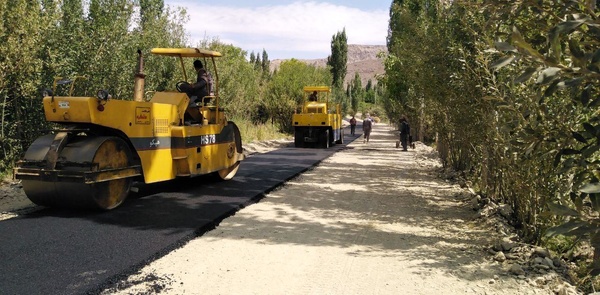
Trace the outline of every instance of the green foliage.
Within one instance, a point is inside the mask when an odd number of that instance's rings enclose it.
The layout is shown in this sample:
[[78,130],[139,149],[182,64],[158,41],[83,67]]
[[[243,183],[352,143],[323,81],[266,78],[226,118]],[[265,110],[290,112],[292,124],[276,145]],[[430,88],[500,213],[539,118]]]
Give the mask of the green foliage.
[[263,74],[263,79],[268,79],[270,76],[270,61],[267,54],[266,50],[263,49],[262,56],[261,70]]
[[330,68],[332,76],[332,84],[334,88],[342,88],[344,80],[346,75],[347,67],[347,38],[346,33],[344,28],[342,32],[338,32],[332,37],[331,46],[331,54],[327,60],[327,64]]
[[37,57],[37,53],[34,49],[39,45],[42,28],[42,24],[38,21],[39,13],[35,4],[30,1],[18,0],[9,2],[0,1],[2,19],[0,31],[0,153],[0,170],[6,170],[28,145],[28,138],[36,135],[36,131],[42,128],[43,124],[34,118],[40,115],[39,104],[32,98],[39,97],[38,91],[39,87],[38,81],[40,76],[39,70],[41,64]]
[[370,103],[362,102],[359,108],[362,114],[364,114],[369,113],[372,117],[376,117],[377,118],[381,121],[391,122],[390,118],[389,118],[387,113],[383,106]]
[[229,119],[236,123],[240,130],[241,135],[243,144],[249,143],[257,141],[262,141],[280,139],[284,138],[289,137],[289,134],[284,133],[280,132],[280,128],[276,125],[267,123],[268,124],[256,124],[244,116],[240,117],[230,117]]
[[573,250],[577,245],[578,239],[574,237],[558,236],[553,237],[543,238],[544,242],[548,249],[556,253],[566,253]]
[[[508,33],[508,44],[496,43],[496,48],[502,52],[492,66],[500,71],[520,73],[513,83],[520,83],[532,91],[527,98],[528,105],[523,104],[524,99],[519,95],[509,102],[507,111],[514,115],[522,114],[517,126],[523,147],[519,149],[526,157],[550,160],[555,173],[550,172],[544,176],[545,181],[555,188],[545,199],[546,205],[559,224],[546,230],[548,236],[564,235],[588,238],[593,247],[600,250],[600,225],[596,216],[600,206],[597,198],[600,185],[597,172],[600,167],[598,160],[600,145],[597,135],[598,116],[593,98],[599,96],[595,86],[600,69],[595,65],[598,61],[596,54],[600,45],[600,40],[595,32],[596,20],[595,14],[589,14],[585,5],[564,7],[549,4],[537,6],[538,16],[524,18],[520,15],[513,16],[524,22],[521,30],[529,34],[524,34],[514,25]],[[547,26],[540,28],[547,36],[547,42],[542,43],[528,37],[537,27],[530,28],[524,23],[531,18],[542,17],[552,17],[558,13],[565,15],[562,19],[552,18],[553,22],[546,22]],[[600,273],[600,252],[595,251],[591,274],[596,275]],[[517,58],[520,62],[510,69],[500,69],[513,63]],[[536,77],[535,81],[530,81],[529,76]],[[590,206],[584,206],[587,201]]]
[[233,117],[251,117],[254,112],[258,111],[259,106],[264,103],[260,96],[260,87],[262,72],[261,68],[256,68],[254,64],[248,63],[246,59],[247,52],[238,47],[222,43],[217,39],[210,41],[204,41],[198,46],[202,48],[208,48],[222,53],[224,56],[217,60],[218,65],[219,85],[219,94],[222,104],[226,109],[229,115]]
[[139,0],[140,10],[140,25],[143,29],[148,26],[160,19],[164,9],[164,0]]
[[349,87],[350,87],[349,92],[350,90],[351,104],[352,110],[356,112],[358,109],[359,102],[360,103],[364,101],[364,99],[363,95],[364,91],[362,87],[362,82],[358,72],[355,72],[355,74],[354,79],[350,82]]
[[[145,1],[145,26],[138,26],[134,0],[91,0],[86,14],[83,2],[79,0],[63,1],[59,7],[56,1],[45,0],[37,1],[12,1],[0,0],[1,23],[0,29],[0,137],[0,170],[8,170],[33,140],[49,127],[44,119],[41,106],[41,90],[52,86],[55,77],[73,78],[80,75],[86,76],[88,80],[79,82],[75,95],[91,95],[100,89],[108,89],[116,98],[131,99],[133,91],[133,72],[136,62],[136,52],[139,47],[146,53],[151,47],[168,46],[179,46],[185,43],[181,11],[174,11],[162,8],[162,1]],[[159,74],[170,71],[167,63],[148,61],[148,66],[158,65],[156,73],[152,69],[145,73],[150,77],[146,85],[149,90],[175,84],[170,75]]]
[[[536,242],[557,241],[543,237],[573,236],[591,243],[595,249],[600,249],[598,216],[600,188],[600,120],[598,90],[600,40],[598,32],[595,1],[572,1],[568,3],[547,1],[499,1],[489,4],[467,1],[454,1],[445,7],[432,5],[426,0],[394,1],[390,10],[389,56],[385,60],[386,75],[378,81],[386,88],[383,99],[387,114],[392,118],[404,113],[410,118],[418,137],[436,136],[436,145],[445,165],[464,171],[484,194],[513,206],[523,238]],[[596,251],[591,275],[600,271],[600,251]],[[556,250],[563,251],[565,247],[557,245]]]
[[[332,90],[331,97],[332,95],[332,101],[335,103],[340,104],[341,112],[343,114],[348,113],[348,112],[351,107],[351,102],[343,89],[343,88],[334,87]],[[328,78],[327,80],[329,81],[332,79]],[[328,77],[330,77],[329,74]],[[325,85],[327,84],[322,84]]]

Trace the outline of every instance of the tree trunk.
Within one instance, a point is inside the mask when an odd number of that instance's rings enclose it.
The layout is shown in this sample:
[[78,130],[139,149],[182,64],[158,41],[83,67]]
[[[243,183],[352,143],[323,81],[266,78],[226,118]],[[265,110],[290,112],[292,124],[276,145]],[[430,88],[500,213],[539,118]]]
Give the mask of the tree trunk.
[[24,150],[23,144],[24,140],[23,138],[22,121],[19,102],[20,102],[19,98],[15,97],[13,100],[13,104],[15,115],[14,113],[15,119],[15,123],[14,121],[16,131],[15,135],[15,139],[17,140],[20,150]]

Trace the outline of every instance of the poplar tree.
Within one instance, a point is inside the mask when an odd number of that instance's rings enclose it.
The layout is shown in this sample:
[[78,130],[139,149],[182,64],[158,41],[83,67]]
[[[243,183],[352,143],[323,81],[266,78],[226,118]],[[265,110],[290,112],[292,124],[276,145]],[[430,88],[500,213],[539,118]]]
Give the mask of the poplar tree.
[[57,32],[60,41],[63,46],[61,49],[61,54],[64,61],[61,75],[65,76],[69,76],[83,68],[85,61],[83,63],[85,50],[84,49],[84,29],[83,6],[81,0],[64,0],[61,7],[62,15],[60,22],[60,26]]
[[255,70],[262,70],[262,63],[261,58],[259,54],[258,55],[257,53],[256,58],[254,66]]
[[333,79],[332,83],[335,88],[343,89],[343,83],[346,75],[347,69],[347,54],[348,50],[347,39],[345,28],[341,32],[337,32],[332,38],[331,45],[331,54],[327,60],[327,65],[331,67],[330,69]]
[[164,0],[140,0],[140,7],[141,27],[145,29],[149,22],[155,21],[159,19],[163,12],[164,6]]
[[262,77],[264,80],[268,80],[270,77],[270,61],[268,57],[268,55],[265,49],[263,49],[262,56]]
[[357,111],[361,100],[363,91],[362,90],[362,82],[360,76],[357,71],[356,73],[355,71],[355,76],[353,80],[351,82],[351,89],[350,87],[351,95],[351,106],[353,110]]

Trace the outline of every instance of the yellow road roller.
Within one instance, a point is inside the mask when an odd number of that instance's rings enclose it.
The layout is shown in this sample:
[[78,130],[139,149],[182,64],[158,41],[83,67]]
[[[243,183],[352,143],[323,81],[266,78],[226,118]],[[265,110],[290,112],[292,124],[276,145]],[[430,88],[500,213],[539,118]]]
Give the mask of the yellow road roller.
[[[236,124],[227,120],[225,111],[220,105],[216,59],[222,55],[218,52],[194,48],[153,48],[150,54],[178,58],[183,69],[183,80],[176,84],[173,91],[148,91],[144,90],[143,54],[138,50],[138,64],[135,76],[133,100],[114,99],[106,90],[99,90],[96,97],[73,96],[74,85],[78,79],[55,78],[53,89],[44,94],[43,105],[46,120],[59,126],[49,134],[36,138],[14,169],[14,177],[22,181],[23,189],[30,200],[36,204],[49,207],[63,207],[110,210],[120,206],[128,195],[133,181],[152,183],[171,180],[176,178],[212,174],[223,180],[229,180],[235,175],[244,157],[240,132]],[[210,65],[211,89],[204,97],[191,96],[184,90],[190,86],[184,63],[184,58],[194,58]],[[57,85],[72,83],[68,95],[55,96]],[[189,77],[194,82],[196,77]]]
[[315,147],[328,148],[335,143],[342,144],[344,135],[343,132],[341,111],[339,104],[333,104],[329,102],[329,95],[331,91],[328,86],[305,86],[303,89],[304,95],[304,99],[303,103],[295,113],[292,118],[292,124],[294,128],[294,137],[295,147],[306,147],[310,146]]

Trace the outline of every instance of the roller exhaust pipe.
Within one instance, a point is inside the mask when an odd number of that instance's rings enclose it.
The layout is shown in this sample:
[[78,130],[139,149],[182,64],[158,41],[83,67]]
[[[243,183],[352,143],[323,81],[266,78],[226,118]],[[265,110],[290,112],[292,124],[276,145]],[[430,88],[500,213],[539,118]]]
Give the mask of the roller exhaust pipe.
[[134,101],[143,102],[144,100],[144,93],[145,75],[143,72],[144,65],[143,64],[143,56],[142,51],[138,49],[137,54],[138,52],[138,60],[137,71],[135,75],[134,76],[135,78],[134,83]]

